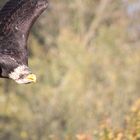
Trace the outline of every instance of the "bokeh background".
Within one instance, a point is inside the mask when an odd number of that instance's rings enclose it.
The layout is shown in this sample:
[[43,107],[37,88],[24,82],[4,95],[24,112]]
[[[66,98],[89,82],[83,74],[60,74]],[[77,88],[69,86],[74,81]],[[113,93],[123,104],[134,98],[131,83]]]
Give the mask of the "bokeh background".
[[[44,12],[35,24],[31,32],[28,43],[28,47],[30,52],[29,65],[33,72],[37,75],[38,79],[36,84],[24,85],[18,85],[10,80],[0,79],[0,140],[140,140],[140,0],[50,0],[48,10]],[[0,0],[1,7],[6,1]]]

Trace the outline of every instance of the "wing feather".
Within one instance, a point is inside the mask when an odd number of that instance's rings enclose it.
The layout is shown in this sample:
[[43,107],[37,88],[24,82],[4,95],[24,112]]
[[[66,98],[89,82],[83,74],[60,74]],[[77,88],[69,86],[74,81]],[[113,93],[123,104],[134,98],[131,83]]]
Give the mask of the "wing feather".
[[6,28],[7,30],[8,26],[10,26],[10,22],[14,21],[12,19],[12,18],[17,9],[23,4],[23,0],[11,0],[7,2],[1,10],[0,13],[0,26],[1,34],[5,34],[3,33],[7,34]]
[[8,78],[7,72],[8,73],[9,73],[18,66],[18,64],[16,60],[10,56],[4,55],[2,53],[2,56],[0,52],[0,77],[7,78]]
[[47,8],[47,4],[48,4],[47,0],[9,0],[1,10],[0,13],[0,35],[3,36],[7,36],[11,34],[17,36],[14,34],[24,34],[25,38],[27,39],[29,32],[30,29],[34,22],[41,13]]
[[[0,11],[0,66],[3,65],[10,65],[5,63],[9,63],[7,62],[14,63],[11,65],[18,64],[23,64],[28,65],[28,59],[27,44],[27,40],[29,33],[31,27],[41,13],[46,9],[48,4],[47,0],[9,0],[5,5]],[[14,60],[16,60],[16,64],[15,62]]]

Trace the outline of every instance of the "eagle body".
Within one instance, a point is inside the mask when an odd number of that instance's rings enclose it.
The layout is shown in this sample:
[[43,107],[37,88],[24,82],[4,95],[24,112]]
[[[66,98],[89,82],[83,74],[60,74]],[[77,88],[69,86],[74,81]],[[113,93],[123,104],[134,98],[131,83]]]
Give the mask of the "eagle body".
[[35,81],[36,79],[35,74],[34,76],[28,66],[28,57],[27,42],[30,30],[33,24],[42,12],[46,9],[48,4],[47,0],[9,0],[5,5],[0,11],[0,78],[10,78],[14,80],[19,84],[28,83]]

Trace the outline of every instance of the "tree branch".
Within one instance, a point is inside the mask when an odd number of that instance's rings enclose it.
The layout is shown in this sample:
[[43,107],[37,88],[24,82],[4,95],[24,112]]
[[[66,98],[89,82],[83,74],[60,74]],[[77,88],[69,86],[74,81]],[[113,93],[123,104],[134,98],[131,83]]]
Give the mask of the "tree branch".
[[86,34],[84,41],[84,45],[87,46],[89,45],[91,41],[95,36],[97,30],[100,24],[104,19],[106,14],[106,11],[107,7],[111,4],[109,3],[113,0],[101,0],[96,12],[96,15],[91,24]]

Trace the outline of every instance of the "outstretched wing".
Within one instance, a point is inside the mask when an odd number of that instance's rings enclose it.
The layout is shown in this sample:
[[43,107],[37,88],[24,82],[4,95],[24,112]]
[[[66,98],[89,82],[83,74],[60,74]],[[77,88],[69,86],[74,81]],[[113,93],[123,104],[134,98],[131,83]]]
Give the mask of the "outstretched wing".
[[[3,59],[1,57],[0,60],[1,61],[0,65],[4,65],[7,61],[20,64],[28,64],[28,54],[26,46],[27,40],[29,33],[31,27],[39,15],[46,9],[48,4],[47,0],[9,0],[5,5],[0,11],[0,54]],[[12,61],[15,60],[16,60],[16,62]],[[6,55],[5,56],[5,57],[2,56]],[[6,61],[3,60],[5,59]]]
[[[9,0],[1,10],[0,13],[0,40],[2,37],[2,40],[5,36],[13,39],[14,38],[21,42],[22,46],[25,47],[29,32],[31,27],[39,15],[46,9],[48,4],[47,0]],[[21,45],[20,46],[21,48]]]

